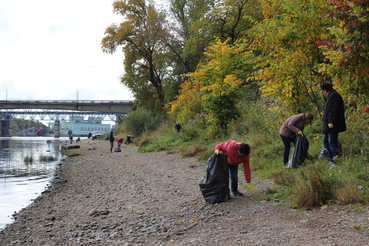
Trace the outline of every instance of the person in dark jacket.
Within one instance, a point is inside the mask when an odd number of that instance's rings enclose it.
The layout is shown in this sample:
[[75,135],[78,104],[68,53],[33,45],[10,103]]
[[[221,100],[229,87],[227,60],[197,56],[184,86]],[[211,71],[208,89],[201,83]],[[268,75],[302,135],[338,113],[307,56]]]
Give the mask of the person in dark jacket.
[[[243,163],[245,179],[246,179],[246,185],[247,189],[250,193],[254,190],[251,184],[251,173],[249,161],[250,150],[250,146],[244,143],[240,143],[233,140],[219,144],[217,144],[214,150],[216,154],[222,153],[228,156],[227,159],[228,169],[230,174],[231,184],[231,190],[235,196],[241,196],[244,194],[238,191],[238,164]],[[228,194],[226,198],[230,199],[230,194]]]
[[111,131],[111,134],[109,136],[110,147],[110,151],[111,153],[114,145],[114,141],[115,139],[113,135],[113,131]]
[[321,89],[325,98],[327,99],[325,103],[322,124],[323,144],[329,154],[330,158],[330,163],[336,164],[336,159],[339,157],[337,149],[338,143],[338,136],[339,132],[347,131],[346,130],[345,114],[344,103],[342,97],[337,91],[333,89],[331,84],[327,83],[321,84]]
[[310,113],[301,113],[303,114],[294,115],[288,118],[283,124],[280,129],[279,133],[284,145],[284,165],[288,164],[290,150],[291,146],[291,143],[294,143],[295,141],[296,134],[303,136],[303,132],[305,125],[311,125],[311,124],[313,120],[313,115]]
[[180,124],[179,123],[178,121],[175,126],[176,131],[179,132],[180,132],[181,128],[182,128]]

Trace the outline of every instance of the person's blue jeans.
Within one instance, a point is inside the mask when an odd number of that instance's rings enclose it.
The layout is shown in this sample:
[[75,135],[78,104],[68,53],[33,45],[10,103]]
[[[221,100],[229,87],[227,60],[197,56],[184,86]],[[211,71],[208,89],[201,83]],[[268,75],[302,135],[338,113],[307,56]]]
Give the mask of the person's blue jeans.
[[338,145],[338,132],[334,132],[332,133],[328,133],[324,134],[323,139],[323,144],[327,151],[328,151],[330,158],[331,162],[333,158],[334,157],[338,155],[337,147]]
[[231,181],[231,189],[233,193],[236,191],[238,191],[238,166],[236,166],[228,165],[229,172]]
[[280,136],[283,142],[284,146],[284,161],[283,159],[285,166],[288,163],[290,150],[291,146],[291,143],[294,143],[294,138],[287,137],[283,135],[280,134]]

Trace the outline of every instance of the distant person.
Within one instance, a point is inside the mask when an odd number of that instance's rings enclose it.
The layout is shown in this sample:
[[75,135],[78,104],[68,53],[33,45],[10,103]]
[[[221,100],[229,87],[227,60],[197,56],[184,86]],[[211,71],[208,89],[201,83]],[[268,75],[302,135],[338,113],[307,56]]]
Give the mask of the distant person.
[[339,132],[346,131],[345,114],[344,103],[341,95],[337,91],[333,89],[332,85],[328,83],[321,84],[321,89],[324,96],[327,99],[325,103],[322,124],[323,144],[329,154],[330,158],[330,165],[335,165],[336,161],[339,156],[337,148],[338,148],[338,136]]
[[280,129],[279,133],[281,138],[284,145],[284,150],[283,161],[285,166],[288,162],[289,160],[289,156],[291,145],[291,143],[295,143],[295,139],[297,134],[301,136],[303,136],[303,132],[305,125],[311,125],[311,124],[313,120],[313,115],[309,113],[302,113],[300,114],[291,116],[284,122]]
[[[250,151],[250,147],[248,144],[236,142],[236,141],[231,140],[217,145],[214,150],[216,154],[221,153],[228,156],[227,158],[228,170],[230,175],[231,183],[231,190],[235,196],[241,196],[244,194],[238,191],[238,165],[243,162],[244,173],[246,181],[246,185],[248,192],[252,192],[253,188],[251,184],[251,173],[249,161]],[[228,191],[227,199],[230,199],[230,192]]]
[[132,135],[127,135],[127,138],[125,144],[133,143],[132,139],[135,137]]
[[180,132],[181,128],[182,128],[180,124],[179,123],[178,121],[175,126],[176,131],[179,132]]
[[114,145],[114,141],[115,139],[113,135],[113,131],[111,131],[111,134],[109,136],[110,147],[110,151],[111,153]]
[[88,139],[90,139],[92,137],[92,133],[90,132],[88,135]]
[[77,144],[80,140],[80,136],[78,136],[77,140],[76,138],[76,142]]
[[71,134],[69,135],[70,143],[71,145],[73,142],[73,134]]

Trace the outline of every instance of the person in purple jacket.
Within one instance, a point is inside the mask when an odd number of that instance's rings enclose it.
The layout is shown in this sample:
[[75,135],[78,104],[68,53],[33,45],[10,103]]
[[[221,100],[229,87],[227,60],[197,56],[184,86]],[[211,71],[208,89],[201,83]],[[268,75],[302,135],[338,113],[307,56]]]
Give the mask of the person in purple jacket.
[[284,159],[283,159],[285,166],[288,162],[290,149],[291,147],[291,143],[294,143],[296,135],[298,134],[302,136],[303,136],[303,132],[305,125],[311,125],[311,124],[313,120],[313,115],[310,113],[301,113],[303,114],[294,115],[288,118],[283,124],[280,129],[279,133],[284,145]]

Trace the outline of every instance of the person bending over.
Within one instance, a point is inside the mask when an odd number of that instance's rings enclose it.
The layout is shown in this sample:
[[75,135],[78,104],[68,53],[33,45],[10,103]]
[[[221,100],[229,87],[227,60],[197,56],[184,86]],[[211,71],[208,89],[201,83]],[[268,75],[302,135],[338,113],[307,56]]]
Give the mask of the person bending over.
[[[229,140],[231,141],[226,142],[216,145],[214,150],[216,154],[222,153],[228,156],[227,159],[228,168],[230,176],[231,182],[231,188],[233,195],[238,196],[244,195],[238,189],[238,165],[243,162],[244,173],[246,180],[246,185],[248,192],[252,193],[253,189],[251,182],[251,174],[249,160],[250,150],[250,146],[244,143],[240,143],[233,140]],[[226,197],[226,198],[230,199],[230,191]]]

